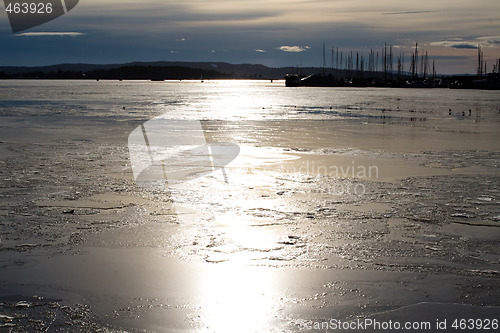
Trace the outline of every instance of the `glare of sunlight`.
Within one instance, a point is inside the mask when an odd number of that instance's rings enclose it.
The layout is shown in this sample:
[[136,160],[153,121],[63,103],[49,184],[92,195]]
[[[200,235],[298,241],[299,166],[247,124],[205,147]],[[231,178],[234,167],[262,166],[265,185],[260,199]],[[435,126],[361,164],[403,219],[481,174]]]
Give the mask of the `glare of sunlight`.
[[206,117],[206,110],[211,119],[237,120],[242,119],[246,119],[259,120],[265,118],[267,113],[266,109],[273,105],[268,93],[263,93],[267,88],[261,85],[254,84],[252,81],[247,82],[235,81],[220,81],[215,83],[210,82],[207,84],[211,84],[210,89],[218,90],[217,97],[206,101],[203,112]]
[[[269,251],[277,247],[278,237],[272,229],[262,229],[251,225],[253,224],[257,224],[258,220],[250,216],[238,216],[232,214],[216,218],[216,226],[223,226],[226,237],[236,246],[241,250],[254,252],[246,256],[239,255],[239,256],[232,255],[231,262],[249,263],[245,262],[258,254],[256,252]],[[253,209],[254,205],[253,201],[249,201],[247,206],[243,205],[245,204],[241,200],[239,206]]]
[[211,331],[218,332],[267,332],[272,326],[272,321],[276,314],[277,307],[273,280],[268,268],[250,268],[240,264],[223,263],[217,265],[216,269],[209,270],[203,278],[203,288],[205,304],[202,316],[202,325]]

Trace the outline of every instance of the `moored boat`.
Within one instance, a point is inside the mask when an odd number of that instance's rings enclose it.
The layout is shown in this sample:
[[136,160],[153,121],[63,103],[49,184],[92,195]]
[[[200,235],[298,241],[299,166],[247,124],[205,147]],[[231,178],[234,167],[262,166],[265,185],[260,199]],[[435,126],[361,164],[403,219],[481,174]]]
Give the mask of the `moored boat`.
[[286,87],[297,87],[301,85],[301,77],[297,74],[286,74],[285,79],[285,83]]

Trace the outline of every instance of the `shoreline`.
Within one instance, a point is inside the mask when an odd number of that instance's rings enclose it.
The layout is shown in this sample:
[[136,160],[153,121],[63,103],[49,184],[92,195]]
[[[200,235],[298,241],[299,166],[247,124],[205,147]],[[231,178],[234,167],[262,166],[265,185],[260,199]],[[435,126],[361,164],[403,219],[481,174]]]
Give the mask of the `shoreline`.
[[[423,79],[411,81],[403,80],[383,82],[378,80],[369,79],[347,80],[342,78],[330,83],[315,82],[295,84],[288,84],[287,79],[282,77],[278,78],[274,77],[266,78],[235,78],[229,77],[200,79],[192,77],[181,77],[177,78],[171,77],[159,79],[151,79],[146,77],[136,78],[121,78],[117,77],[109,78],[84,78],[78,77],[62,78],[50,77],[44,78],[34,77],[18,78],[20,77],[8,78],[0,78],[0,81],[76,81],[93,82],[97,81],[110,82],[136,82],[145,81],[154,83],[185,82],[198,82],[203,83],[229,81],[256,81],[276,83],[284,83],[284,87],[291,88],[311,87],[322,88],[392,88],[397,89],[401,88],[408,89],[442,89],[465,90],[476,90],[495,91],[500,89],[500,83],[498,83],[499,78],[490,79],[482,77],[451,75],[453,76],[443,76],[436,78],[429,82]],[[438,83],[442,80],[453,80],[453,84],[446,83],[444,84]]]

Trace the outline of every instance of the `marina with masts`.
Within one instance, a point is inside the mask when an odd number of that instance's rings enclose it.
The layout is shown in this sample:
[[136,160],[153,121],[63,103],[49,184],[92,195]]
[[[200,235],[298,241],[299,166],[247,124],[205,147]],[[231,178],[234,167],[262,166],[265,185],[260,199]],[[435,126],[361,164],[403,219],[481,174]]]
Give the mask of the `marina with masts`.
[[381,50],[370,49],[367,60],[359,51],[344,52],[337,47],[331,47],[331,66],[327,69],[326,47],[323,43],[323,59],[321,72],[306,76],[301,75],[300,71],[296,73],[287,74],[285,78],[286,86],[292,87],[301,86],[356,87],[394,87],[417,88],[465,88],[498,89],[500,57],[489,74],[487,70],[487,65],[481,48],[478,44],[478,63],[476,76],[445,76],[437,74],[435,60],[430,61],[428,50],[420,50],[417,42],[415,47],[409,58],[409,64],[406,63],[405,54],[401,52],[396,55],[394,51],[395,46],[385,44]]

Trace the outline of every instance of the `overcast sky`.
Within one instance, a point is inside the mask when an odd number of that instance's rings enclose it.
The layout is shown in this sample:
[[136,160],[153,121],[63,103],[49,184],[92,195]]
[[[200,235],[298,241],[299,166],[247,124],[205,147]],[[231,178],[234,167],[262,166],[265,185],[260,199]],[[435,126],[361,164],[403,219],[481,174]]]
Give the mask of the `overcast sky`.
[[500,0],[258,0],[184,0],[180,1],[156,0],[80,0],[79,4],[65,15],[45,24],[17,34],[12,34],[7,16],[3,8],[0,15],[0,65],[46,65],[60,63],[119,63],[133,61],[224,61],[232,63],[260,63],[271,66],[322,66],[322,43],[329,49],[333,46],[344,52],[357,51],[367,56],[371,48],[380,50],[385,44],[394,45],[394,54],[405,53],[407,61],[416,41],[422,51],[427,49],[430,59],[436,59],[437,71],[441,73],[475,72],[476,66],[477,44],[482,46],[490,71],[495,59],[500,57]]

